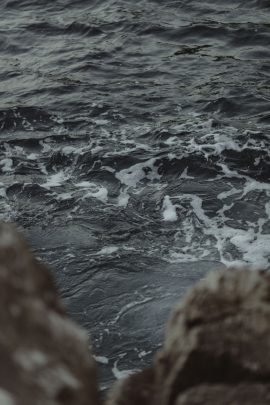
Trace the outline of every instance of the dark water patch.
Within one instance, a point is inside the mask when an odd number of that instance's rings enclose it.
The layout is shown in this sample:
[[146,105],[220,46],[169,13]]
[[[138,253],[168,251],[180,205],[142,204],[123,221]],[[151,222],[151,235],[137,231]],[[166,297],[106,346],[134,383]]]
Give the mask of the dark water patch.
[[195,156],[184,157],[180,159],[173,158],[172,160],[165,159],[157,160],[159,174],[163,176],[169,176],[180,177],[186,168],[187,170],[187,176],[197,176],[201,177],[210,178],[216,176],[219,171],[213,160],[209,160],[202,156],[193,154]]
[[241,1],[241,3],[240,3],[243,8],[255,7],[259,8],[266,9],[270,8],[269,2],[266,0],[254,0],[249,3],[249,4],[245,3],[247,2]]
[[270,112],[265,114],[260,114],[258,117],[258,122],[264,123],[266,124],[270,124]]
[[202,109],[205,111],[210,111],[215,112],[223,116],[225,115],[229,116],[248,115],[256,115],[260,111],[267,111],[269,108],[269,102],[262,98],[257,97],[251,94],[243,94],[239,91],[237,96],[222,97],[212,101],[208,102],[206,106]]
[[7,192],[6,190],[8,196],[14,199],[21,197],[24,199],[31,199],[33,198],[37,200],[41,200],[45,198],[46,199],[47,192],[48,191],[36,184],[32,184],[26,185],[17,183],[7,188]]
[[40,173],[40,169],[37,165],[36,163],[33,163],[26,160],[22,161],[20,161],[16,163],[16,159],[13,159],[13,161],[14,171],[15,175],[33,175],[38,174]]
[[261,147],[259,150],[253,149],[245,148],[240,152],[232,150],[228,150],[224,152],[225,159],[229,164],[232,169],[240,169],[239,172],[243,174],[251,177],[263,182],[268,182],[270,179],[270,158],[268,150],[263,150]]
[[248,228],[248,223],[250,220],[250,212],[253,212],[253,217],[254,221],[258,221],[264,214],[264,205],[265,204],[261,203],[261,198],[257,198],[254,200],[248,200],[247,202],[247,199],[241,201],[237,201],[232,208],[227,211],[227,215],[234,221],[240,221],[243,225],[245,224],[247,230]]
[[48,248],[56,250],[63,247],[68,248],[66,247],[72,246],[73,248],[77,248],[84,249],[90,246],[93,248],[96,244],[96,240],[91,231],[85,227],[74,224],[68,224],[65,226],[58,226],[53,225],[45,230],[43,230],[40,228],[32,228],[30,234],[31,239],[33,247],[39,246],[41,241],[43,248],[49,249]]
[[270,57],[270,51],[265,47],[266,48],[261,47],[263,48],[255,50],[250,50],[242,51],[240,55],[241,59],[249,60],[262,61],[269,61]]
[[94,27],[75,21],[65,26],[60,26],[51,24],[45,21],[40,21],[42,22],[33,23],[23,27],[25,29],[31,31],[40,35],[51,36],[70,34],[77,34],[80,36],[94,36],[102,34],[102,30],[98,27]]
[[35,129],[40,131],[42,130],[47,131],[50,127],[57,125],[52,115],[41,109],[34,107],[15,107],[11,109],[5,109],[0,111],[0,125],[2,131],[7,130],[33,130]]
[[72,155],[67,155],[61,152],[62,151],[57,151],[50,156],[49,160],[46,164],[46,169],[48,170],[52,169],[56,170],[57,168],[60,169],[66,168],[71,166],[74,161]]
[[206,50],[210,47],[211,47],[210,45],[206,45],[198,46],[200,45],[195,46],[191,46],[183,45],[177,48],[180,48],[173,54],[176,55],[189,55],[200,54]]

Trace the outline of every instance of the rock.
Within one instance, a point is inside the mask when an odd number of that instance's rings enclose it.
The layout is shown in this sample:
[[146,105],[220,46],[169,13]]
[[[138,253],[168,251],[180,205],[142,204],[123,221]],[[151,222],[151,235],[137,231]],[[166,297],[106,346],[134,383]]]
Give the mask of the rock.
[[174,405],[214,405],[262,405],[270,403],[270,384],[243,383],[238,385],[202,385],[191,389],[179,396]]
[[94,361],[89,351],[89,344],[87,335],[67,317],[58,296],[52,279],[47,269],[35,259],[28,249],[25,243],[13,226],[1,223],[0,228],[0,373],[0,405],[50,405],[67,404],[85,405],[98,404],[99,400],[98,396],[96,368]]
[[184,300],[173,312],[168,324],[164,346],[156,357],[150,374],[141,373],[131,376],[111,392],[107,405],[133,405],[138,404],[147,405],[247,405],[256,404],[265,405],[270,403],[270,275],[265,272],[234,269],[212,272],[202,281],[192,288]]
[[133,374],[126,379],[122,380],[116,384],[110,392],[107,400],[105,405],[149,405],[154,395],[154,372],[153,368],[149,368],[137,373]]
[[270,392],[270,275],[265,272],[232,269],[212,273],[203,281],[193,288],[184,301],[174,310],[168,325],[164,347],[157,356],[155,363],[155,381],[156,391],[155,398],[160,405],[205,404],[247,404],[246,400],[257,399],[252,403],[268,404]]

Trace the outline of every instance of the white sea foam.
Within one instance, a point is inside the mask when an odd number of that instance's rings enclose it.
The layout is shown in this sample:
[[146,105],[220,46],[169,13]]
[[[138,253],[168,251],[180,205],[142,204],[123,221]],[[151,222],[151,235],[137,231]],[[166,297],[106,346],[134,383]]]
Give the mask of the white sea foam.
[[160,175],[158,173],[158,167],[153,166],[156,160],[154,158],[145,162],[136,164],[126,169],[124,169],[116,173],[115,176],[122,184],[132,187],[135,187],[141,180],[146,179],[151,180],[160,179]]
[[11,172],[13,169],[13,160],[9,158],[5,158],[0,160],[0,164],[2,167],[2,172]]
[[76,187],[83,189],[85,192],[84,196],[83,194],[83,199],[90,198],[88,197],[93,197],[103,202],[104,203],[106,203],[108,199],[108,192],[107,188],[104,187],[91,182],[85,181],[76,184]]
[[64,155],[69,155],[74,153],[79,154],[81,153],[82,149],[83,148],[80,148],[72,146],[66,146],[62,148],[61,151]]
[[163,213],[162,213],[164,221],[167,221],[172,222],[177,221],[178,218],[176,208],[172,203],[169,196],[167,194],[164,198],[163,203]]
[[230,242],[236,246],[238,250],[243,254],[243,260],[247,263],[252,263],[253,267],[262,268],[266,268],[269,264],[268,260],[269,256],[270,239],[270,235],[264,235],[256,233],[253,228],[247,232],[240,231],[237,235],[230,238]]
[[120,193],[118,197],[118,206],[126,208],[128,204],[130,197],[131,196],[127,193],[127,189],[121,189]]
[[120,249],[116,246],[108,246],[101,249],[101,250],[97,252],[97,254],[102,255],[109,255],[118,251]]
[[194,179],[194,176],[190,176],[187,174],[188,168],[186,167],[181,174],[181,175],[180,177],[184,179]]
[[5,198],[6,198],[6,192],[5,187],[3,183],[0,183],[0,197]]
[[[181,248],[171,250],[171,259],[177,261],[191,261],[208,257],[212,250],[208,248],[214,243],[209,241],[215,241],[214,245],[219,254],[219,260],[226,265],[231,266],[240,266],[247,265],[258,268],[267,268],[269,265],[269,257],[270,235],[262,233],[262,228],[266,221],[270,219],[268,210],[266,208],[267,218],[261,218],[259,222],[254,224],[250,224],[249,230],[226,225],[226,211],[231,207],[224,205],[213,219],[207,216],[202,206],[202,199],[196,195],[190,194],[186,194],[177,197],[179,201],[189,200],[192,211],[184,220],[181,224],[181,230],[178,235],[184,234],[186,239],[186,245]],[[229,244],[235,247],[239,255],[239,259],[235,259],[233,254],[230,251]],[[199,234],[198,232],[202,232],[199,247],[196,239]],[[192,220],[192,212],[199,221],[197,225],[194,222],[194,216]],[[222,196],[224,198],[229,195],[228,192]]]
[[113,374],[117,380],[120,380],[129,376],[139,370],[119,370],[118,365],[118,360],[114,362],[114,367],[113,365],[112,372]]
[[[164,130],[165,138],[169,132],[171,136],[163,141],[164,153],[160,154],[161,150],[159,144],[150,145],[141,141],[153,128],[149,124],[134,126],[124,125],[117,132],[98,124],[99,138],[89,142],[61,145],[48,139],[40,141],[41,148],[39,152],[32,153],[20,146],[5,145],[5,156],[0,162],[1,170],[7,178],[5,185],[10,183],[10,174],[14,172],[17,162],[20,158],[35,162],[43,180],[37,181],[53,196],[54,202],[72,199],[78,202],[71,215],[80,208],[80,201],[95,198],[102,202],[102,210],[118,209],[139,220],[156,221],[154,216],[160,210],[163,227],[167,226],[166,221],[175,231],[175,242],[171,245],[168,260],[181,262],[205,259],[218,260],[228,265],[244,265],[269,267],[269,237],[267,233],[269,229],[270,203],[261,204],[254,216],[249,219],[247,213],[239,213],[239,220],[234,209],[238,210],[238,202],[244,205],[247,201],[247,209],[254,196],[260,200],[270,198],[270,183],[254,180],[233,165],[220,155],[226,150],[244,153],[246,148],[256,151],[254,165],[261,165],[261,159],[258,155],[261,150],[268,150],[265,141],[261,138],[255,138],[257,131],[248,131],[245,137],[234,127],[213,128],[213,120],[204,120],[197,114],[191,114],[189,119],[179,124],[168,125]],[[89,181],[79,181],[76,172],[78,160],[82,154],[90,153],[98,156],[102,151],[102,166],[98,167],[105,172],[114,173],[115,177],[120,183],[120,190],[118,195],[111,197],[107,188],[100,183],[91,181],[91,167],[89,171]],[[199,166],[201,157],[208,159],[214,158],[214,165],[219,168],[219,174],[205,179],[213,189],[217,189],[217,204],[223,205],[213,216],[206,210],[208,195],[196,192],[196,177],[192,171],[197,156]],[[162,158],[168,161],[186,159],[186,168],[180,167],[176,179],[176,188],[167,183],[166,174],[162,177]],[[121,156],[125,157],[139,151],[152,157],[122,170],[116,170],[117,165],[110,163]],[[46,160],[58,152],[67,156],[74,161],[71,165],[60,170],[58,165],[54,166],[55,173],[51,173],[51,167],[46,165]],[[7,218],[14,211],[5,192],[5,186],[0,186],[0,208],[1,218]],[[97,253],[103,255],[114,253],[109,245]],[[192,179],[190,195],[184,191],[178,192],[177,187],[181,190],[189,189],[188,183]],[[108,140],[114,144],[112,149],[103,148]],[[129,241],[124,249],[137,250]],[[149,253],[155,241],[149,240]],[[192,159],[192,167],[189,167],[189,159]],[[18,176],[18,184],[23,179]],[[94,158],[93,167],[97,162]]]
[[242,192],[234,187],[233,186],[230,190],[222,192],[217,195],[217,198],[222,200],[233,195],[241,193]]
[[[269,237],[263,233],[263,228],[260,223],[265,224],[269,219],[269,208],[265,208],[266,218],[257,219],[248,225],[247,218],[237,220],[230,217],[229,210],[233,210],[236,202],[248,198],[250,192],[262,192],[269,196],[270,187],[268,183],[259,182],[231,168],[226,161],[219,160],[216,164],[221,169],[221,173],[214,178],[210,178],[205,181],[214,182],[223,181],[227,189],[217,194],[216,198],[223,202],[223,207],[217,211],[215,216],[209,216],[208,212],[203,208],[204,198],[195,194],[167,195],[163,196],[162,217],[164,221],[177,222],[179,229],[176,235],[176,244],[172,247],[170,259],[178,261],[194,261],[202,259],[212,259],[219,260],[227,265],[240,265],[259,266],[264,268],[269,267]],[[240,152],[246,149],[258,151],[265,149],[264,141],[238,137],[238,129],[231,127],[222,128],[220,131],[213,127],[213,120],[201,121],[200,117],[196,116],[182,124],[171,126],[170,131],[173,135],[163,142],[174,150],[167,155],[169,159],[179,159],[199,155],[208,159],[212,156],[218,156],[226,150]],[[151,179],[158,182],[160,178],[154,158],[146,162],[140,163],[116,173],[116,178],[123,184],[127,186],[128,194],[138,193],[149,177],[149,173],[154,174]],[[188,165],[179,177],[187,181],[195,178],[188,175]],[[179,136],[179,132],[185,132],[194,133],[193,137],[188,137]],[[163,183],[159,186],[155,182],[155,188],[162,190],[167,183]],[[152,173],[144,169],[147,167],[153,169]],[[226,205],[226,199],[231,202]],[[130,192],[131,187],[136,189]]]
[[99,356],[93,355],[94,358],[98,363],[107,365],[108,363],[109,365],[109,359],[107,357],[103,356]]
[[120,309],[118,313],[115,317],[110,323],[113,324],[117,323],[121,318],[122,316],[128,312],[129,312],[129,310],[135,307],[139,306],[148,302],[152,301],[154,299],[151,297],[147,297],[145,298],[143,297],[139,300],[133,301],[125,305]]
[[59,172],[52,175],[48,177],[46,183],[41,184],[42,187],[50,189],[50,188],[54,187],[58,187],[62,186],[64,182],[68,179],[68,177],[64,171],[59,171]]
[[59,193],[56,198],[57,200],[61,200],[63,201],[68,200],[72,198],[72,193],[68,192],[63,192],[65,193]]
[[144,349],[143,351],[139,352],[138,355],[139,358],[143,358],[152,353],[152,350],[146,352]]
[[31,154],[27,155],[27,159],[30,160],[37,160],[38,156],[38,154],[34,153],[29,153]]

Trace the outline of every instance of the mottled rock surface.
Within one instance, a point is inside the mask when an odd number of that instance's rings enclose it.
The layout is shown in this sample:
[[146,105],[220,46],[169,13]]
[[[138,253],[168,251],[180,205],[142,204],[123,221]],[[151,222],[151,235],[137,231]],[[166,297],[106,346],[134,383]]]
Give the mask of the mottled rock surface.
[[[237,405],[256,404],[265,405],[270,403],[270,275],[265,272],[234,269],[212,272],[202,281],[196,285],[174,311],[168,324],[164,346],[157,356],[154,362],[151,380],[143,373],[131,377],[112,391],[108,403],[112,405],[140,404],[179,405]],[[137,398],[135,403],[132,399]]]
[[24,241],[12,226],[7,224],[0,224],[0,405],[56,405],[64,404],[89,405],[98,403],[96,368],[94,361],[89,352],[89,344],[87,336],[81,329],[68,319],[60,302],[53,282],[47,269],[37,261],[29,251]]

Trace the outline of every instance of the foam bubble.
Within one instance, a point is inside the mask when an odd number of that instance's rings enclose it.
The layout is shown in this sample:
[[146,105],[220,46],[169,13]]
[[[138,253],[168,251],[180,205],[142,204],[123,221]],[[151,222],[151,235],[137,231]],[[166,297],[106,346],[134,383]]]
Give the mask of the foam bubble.
[[121,189],[120,193],[118,197],[118,206],[126,208],[128,204],[130,197],[130,195],[128,194],[126,189]]
[[11,172],[13,169],[13,160],[9,158],[4,158],[6,159],[1,159],[0,164],[2,167],[2,172]]
[[135,373],[135,372],[139,370],[119,370],[118,365],[118,361],[114,362],[114,367],[112,368],[112,372],[114,376],[117,380],[120,380],[126,378],[131,375]]
[[90,198],[88,197],[93,197],[103,202],[104,203],[106,203],[108,199],[108,190],[104,187],[91,182],[85,181],[79,183],[78,184],[77,182],[76,187],[84,189],[86,192],[83,197],[83,199]]
[[131,187],[135,187],[140,181],[144,179],[144,178],[149,180],[152,181],[156,179],[160,179],[160,175],[159,175],[157,170],[158,168],[154,166],[156,159],[151,159],[145,162],[136,164],[126,169],[124,169],[116,173],[115,176],[121,183]]
[[60,187],[68,178],[64,171],[60,171],[60,172],[54,174],[48,177],[47,181],[41,185],[42,187],[50,189],[52,187]]
[[124,358],[127,354],[128,353],[122,353],[120,354],[119,355],[119,359],[114,362],[114,365],[112,369],[112,372],[116,379],[120,380],[127,377],[136,372],[141,371],[137,369],[133,370],[121,370],[118,368],[118,364],[120,360]]
[[107,365],[108,363],[109,365],[109,359],[107,357],[103,356],[99,356],[93,355],[94,358],[98,363]]
[[163,208],[162,206],[163,212],[163,217],[164,221],[167,221],[172,222],[177,221],[178,217],[177,215],[176,208],[172,203],[169,196],[167,194],[164,198],[163,203]]
[[102,255],[109,255],[113,253],[114,253],[119,250],[119,248],[115,246],[106,246],[108,247],[103,247],[99,252],[98,250],[97,254]]

